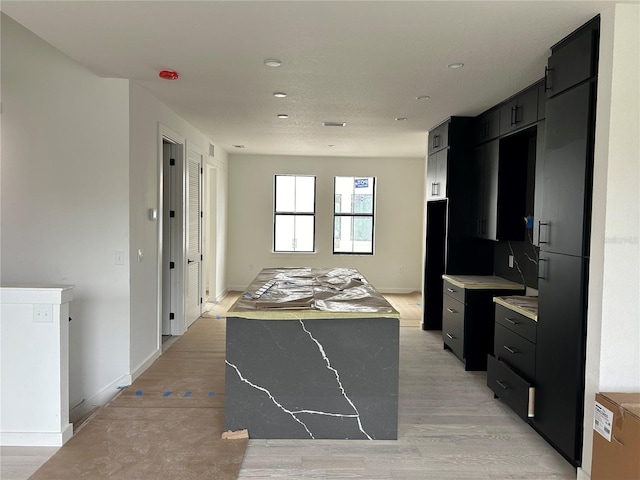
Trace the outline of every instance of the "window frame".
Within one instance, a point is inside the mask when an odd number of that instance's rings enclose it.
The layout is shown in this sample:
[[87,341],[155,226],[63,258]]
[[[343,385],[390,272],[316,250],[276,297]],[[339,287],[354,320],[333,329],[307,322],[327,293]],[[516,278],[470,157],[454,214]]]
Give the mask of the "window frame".
[[[332,255],[356,255],[371,256],[375,255],[375,223],[376,201],[377,178],[374,176],[349,176],[344,175],[340,176],[334,176],[333,199],[333,213],[332,236]],[[373,183],[372,188],[372,209],[371,213],[360,213],[352,212],[346,213],[340,212],[336,212],[336,183],[338,178],[352,178],[355,184],[355,179],[371,179]],[[371,218],[371,251],[353,251],[349,252],[341,251],[336,251],[336,246],[335,242],[336,234],[336,219],[341,217],[362,218]],[[340,203],[342,205],[342,197]]]
[[[300,254],[316,254],[316,226],[317,204],[317,176],[305,174],[274,174],[273,185],[273,226],[272,249],[272,253],[279,253],[289,254],[293,253]],[[279,211],[276,209],[277,205],[277,177],[295,177],[293,178],[304,177],[313,178],[313,212],[295,212],[295,205],[293,211]],[[295,248],[290,250],[278,250],[276,247],[276,236],[277,232],[276,225],[278,216],[284,217],[288,216],[299,217],[312,217],[313,221],[312,236],[312,250],[296,250]],[[295,203],[295,190],[294,192],[294,205]],[[293,240],[295,241],[295,235]],[[295,234],[295,226],[294,231]]]

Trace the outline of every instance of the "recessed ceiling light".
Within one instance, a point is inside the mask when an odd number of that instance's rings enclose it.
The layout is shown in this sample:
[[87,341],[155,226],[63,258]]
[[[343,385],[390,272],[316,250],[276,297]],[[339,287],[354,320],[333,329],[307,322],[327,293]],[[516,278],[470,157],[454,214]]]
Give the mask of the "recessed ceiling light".
[[235,148],[241,149],[245,148],[245,145],[237,144],[232,146]]
[[463,67],[465,65],[462,63],[452,63],[448,65],[448,68],[453,69],[458,69]]
[[289,116],[286,114],[279,114],[278,113],[277,118],[282,119],[287,119]]
[[266,59],[264,62],[265,65],[271,67],[278,67],[282,65],[282,63],[280,60],[274,59]]
[[336,146],[335,144],[328,144],[328,147],[332,148]]
[[323,126],[328,127],[344,127],[346,126],[346,122],[326,122],[326,121],[322,123]]
[[273,96],[279,98],[284,98],[288,95],[286,93],[282,92],[277,92],[273,93]]
[[398,121],[406,121],[407,119],[407,117],[396,117],[395,120]]
[[419,100],[429,100],[430,98],[431,97],[427,95],[423,95],[421,96],[417,96],[416,99]]

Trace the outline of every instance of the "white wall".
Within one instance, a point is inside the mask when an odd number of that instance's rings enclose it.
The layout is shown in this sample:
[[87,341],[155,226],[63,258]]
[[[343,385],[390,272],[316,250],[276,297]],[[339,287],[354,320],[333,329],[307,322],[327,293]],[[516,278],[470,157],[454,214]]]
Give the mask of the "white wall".
[[129,311],[130,307],[128,255],[124,265],[115,265],[115,250],[129,251],[129,88],[127,80],[98,78],[6,16],[2,15],[1,35],[2,161],[0,202],[2,226],[0,251],[2,262],[0,272],[3,283],[75,284],[74,299],[70,305],[71,327],[71,402],[88,399],[112,385],[125,380],[129,369]]
[[[230,289],[243,290],[262,268],[278,266],[345,267],[357,268],[380,292],[409,292],[421,289],[422,217],[423,213],[424,159],[312,157],[243,155],[229,154],[228,284]],[[272,254],[273,223],[273,178],[274,174],[305,174],[316,175],[316,253]],[[333,229],[333,176],[376,176],[375,256],[332,255]]]
[[640,31],[640,5],[620,4],[602,13],[596,135],[593,209],[589,293],[583,460],[578,477],[583,478],[591,473],[594,395],[600,391],[640,391],[640,304],[638,297],[640,290],[640,139]]
[[[158,148],[160,124],[186,139],[186,148],[194,147],[205,153],[209,151],[209,139],[159,101],[146,90],[132,82],[130,88],[130,142],[131,146],[130,181],[130,255],[134,260],[139,248],[144,250],[144,261],[131,261],[131,367],[135,378],[151,360],[159,354],[158,334],[158,321],[159,309],[158,284],[161,273],[158,269],[158,230],[161,222],[149,220],[149,208],[159,208],[160,160]],[[218,196],[226,190],[226,153],[220,148],[216,148],[216,157],[207,161],[222,172],[218,175]],[[218,235],[226,236],[225,221],[226,198],[218,198]],[[218,253],[218,269],[224,271],[224,251]],[[216,245],[219,250],[226,245],[219,240]],[[219,282],[220,288],[224,288],[224,277]]]

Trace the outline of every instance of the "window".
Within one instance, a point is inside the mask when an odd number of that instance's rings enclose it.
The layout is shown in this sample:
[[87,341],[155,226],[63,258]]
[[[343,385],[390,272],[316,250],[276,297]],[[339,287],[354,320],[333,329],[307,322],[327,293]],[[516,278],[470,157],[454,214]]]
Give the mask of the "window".
[[315,248],[315,176],[275,175],[274,190],[274,252],[314,252]]
[[334,242],[333,253],[347,254],[351,253],[364,254],[373,254],[374,220],[375,190],[375,177],[335,177],[334,184]]

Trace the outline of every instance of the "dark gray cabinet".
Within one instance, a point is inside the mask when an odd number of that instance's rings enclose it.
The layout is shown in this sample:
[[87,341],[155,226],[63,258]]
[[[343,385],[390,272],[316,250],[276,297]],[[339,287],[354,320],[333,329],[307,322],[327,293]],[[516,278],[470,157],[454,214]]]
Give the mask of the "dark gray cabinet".
[[536,122],[538,118],[538,86],[534,85],[512,98],[508,100],[500,106],[500,116],[499,127],[500,135],[504,135],[530,125]]
[[450,119],[446,121],[430,130],[429,129],[428,144],[428,156],[443,149],[449,147],[449,130],[451,123]]
[[477,145],[497,138],[500,134],[500,112],[499,108],[495,108],[484,113],[477,117],[474,123],[474,140]]
[[497,240],[498,208],[499,161],[499,143],[497,139],[483,144],[476,148],[475,153],[475,158],[474,173],[477,179],[477,196],[475,220],[476,228],[476,237],[486,239]]
[[428,156],[427,163],[427,200],[441,200],[447,198],[447,167],[448,151],[446,148]]

